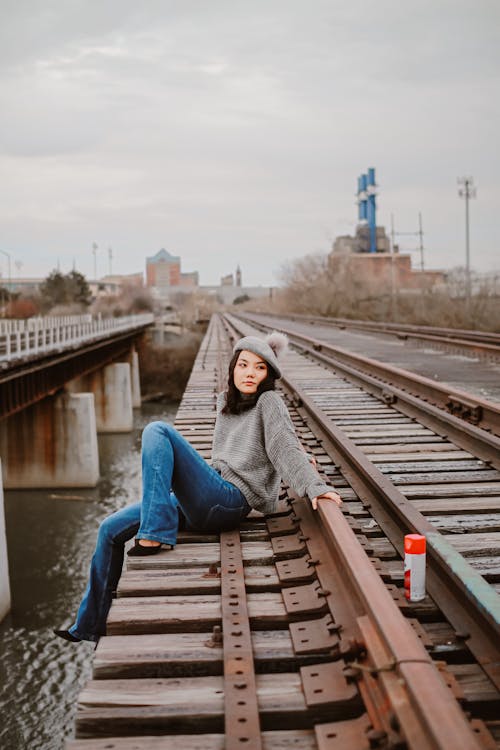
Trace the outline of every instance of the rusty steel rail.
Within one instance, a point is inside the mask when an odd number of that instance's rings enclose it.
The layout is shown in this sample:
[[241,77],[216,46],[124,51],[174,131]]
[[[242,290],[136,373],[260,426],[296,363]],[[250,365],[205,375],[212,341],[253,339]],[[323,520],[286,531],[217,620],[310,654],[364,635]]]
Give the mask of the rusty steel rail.
[[[309,354],[320,353],[330,356],[330,365],[338,368],[349,367],[360,375],[380,380],[388,388],[397,387],[402,398],[404,392],[415,395],[423,401],[422,409],[425,409],[425,402],[433,404],[445,412],[495,435],[500,435],[500,407],[494,403],[477,397],[467,392],[437,383],[430,379],[403,369],[348,351],[340,347],[334,346],[318,339],[300,334],[285,326],[277,326],[276,329],[286,333],[292,343],[299,345]],[[248,319],[255,326],[268,331],[270,326],[248,317]],[[236,316],[244,320],[243,316]]]
[[[407,743],[408,748],[466,748],[479,746],[463,713],[409,621],[401,615],[392,598],[349,526],[340,509],[329,500],[320,500],[318,506],[321,523],[317,523],[309,503],[295,496],[294,507],[312,559],[316,560],[315,568],[330,607],[337,630],[341,636],[340,653],[344,660],[343,676],[357,684],[372,728],[366,737],[372,747],[376,739],[382,747],[399,747]],[[346,729],[348,735],[342,738],[342,729],[331,723],[330,727],[340,738],[339,747],[347,747],[352,728]],[[327,664],[313,670],[324,674],[323,680],[328,684],[332,682],[332,664]],[[359,732],[358,743],[354,747],[363,747],[363,733]],[[320,742],[319,750],[327,749],[329,744]]]
[[[318,593],[326,598],[333,618],[332,628],[342,636],[337,649],[348,665],[344,675],[356,681],[367,711],[374,747],[376,738],[396,748],[406,741],[411,748],[439,748],[479,746],[453,697],[412,627],[401,614],[372,564],[357,541],[340,509],[327,500],[320,500],[318,509],[322,524],[317,526],[309,503],[294,496],[294,511],[322,588]],[[468,625],[467,643],[496,685],[500,685],[499,659],[500,619],[499,598],[484,581],[387,479],[368,460],[364,455],[287,376],[282,376],[281,382],[294,399],[297,410],[315,423],[315,430],[342,473],[361,498],[370,496],[372,514],[402,557],[404,534],[413,531],[426,534],[430,550],[431,564],[434,568],[428,589],[451,622],[464,633]],[[344,727],[332,722],[330,729],[339,740],[339,746],[361,746],[366,736],[366,724],[346,722]],[[320,694],[339,678],[331,664],[313,668],[317,682],[313,686]],[[326,750],[328,730],[324,727],[317,732],[318,748]],[[458,589],[469,594],[466,602],[459,601],[460,617],[456,616]],[[380,504],[381,513],[374,512],[373,505],[382,498],[391,502],[390,509]],[[225,322],[232,337],[249,333]],[[477,625],[478,610],[483,621]]]
[[[298,750],[450,750],[491,750],[493,739],[486,722],[467,713],[478,702],[462,705],[465,693],[433,647],[424,628],[394,596],[393,587],[384,584],[380,569],[362,548],[353,506],[371,505],[382,529],[401,535],[397,516],[379,502],[378,476],[371,485],[357,463],[350,467],[350,444],[342,456],[330,421],[299,386],[285,381],[285,400],[295,403],[290,413],[304,444],[320,454],[342,493],[348,483],[343,511],[330,501],[320,500],[317,513],[307,500],[283,491],[277,512],[264,518],[252,513],[237,531],[208,534],[180,532],[177,549],[148,558],[130,558],[108,618],[108,633],[98,644],[93,678],[82,691],[76,716],[77,738],[67,745],[68,750],[103,750],[107,747],[147,749],[166,746],[182,750],[250,747],[267,750],[294,746]],[[175,425],[209,459],[216,391],[223,385],[222,360],[231,352],[227,339],[238,335],[234,328],[215,317],[201,347]],[[321,369],[291,353],[306,378]],[[460,650],[467,667],[472,659],[467,647],[476,634],[461,632],[468,645]],[[498,692],[486,707],[500,706]],[[492,718],[482,707],[480,717]]]
[[470,565],[435,528],[364,454],[314,403],[302,390],[285,378],[284,382],[307,413],[312,418],[324,436],[340,469],[358,495],[370,503],[370,512],[400,555],[404,557],[404,534],[415,533],[424,535],[427,540],[428,562],[427,588],[430,595],[456,630],[463,634],[469,648],[497,688],[500,689],[500,598],[493,588]]
[[[303,409],[314,422],[337,465],[358,495],[370,503],[370,510],[383,531],[400,555],[404,557],[403,542],[406,533],[418,533],[427,537],[429,564],[428,589],[431,596],[457,631],[465,634],[467,644],[494,684],[500,689],[500,597],[470,565],[406,498],[395,486],[365,455],[340,428],[335,425],[295,382],[285,375],[281,381],[292,396],[299,409]],[[500,440],[495,439],[500,447]]]

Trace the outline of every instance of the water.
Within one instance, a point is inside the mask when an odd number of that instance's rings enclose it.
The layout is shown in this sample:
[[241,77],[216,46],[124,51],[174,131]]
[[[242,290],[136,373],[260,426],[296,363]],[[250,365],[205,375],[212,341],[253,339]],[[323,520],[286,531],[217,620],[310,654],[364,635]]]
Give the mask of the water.
[[90,490],[11,491],[4,493],[12,600],[12,611],[0,625],[0,747],[5,750],[62,750],[66,737],[72,736],[76,698],[90,675],[94,645],[86,642],[70,644],[54,636],[51,629],[70,625],[85,585],[99,522],[108,514],[140,498],[140,436],[144,425],[155,419],[173,422],[177,405],[146,404],[135,415],[133,433],[99,436],[101,478],[97,488]]

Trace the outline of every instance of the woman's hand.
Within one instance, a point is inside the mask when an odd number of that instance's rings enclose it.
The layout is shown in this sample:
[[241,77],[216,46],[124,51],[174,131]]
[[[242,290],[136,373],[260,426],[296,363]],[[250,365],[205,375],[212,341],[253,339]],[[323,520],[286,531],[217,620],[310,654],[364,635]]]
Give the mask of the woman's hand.
[[332,500],[339,506],[342,504],[342,500],[340,496],[337,492],[328,492],[316,497],[311,500],[313,510],[317,510],[318,504],[318,499],[328,499]]

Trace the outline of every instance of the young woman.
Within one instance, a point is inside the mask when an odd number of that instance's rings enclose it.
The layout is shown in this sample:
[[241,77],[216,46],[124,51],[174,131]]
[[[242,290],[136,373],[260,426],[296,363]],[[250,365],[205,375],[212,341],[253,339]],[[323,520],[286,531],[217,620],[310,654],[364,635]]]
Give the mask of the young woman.
[[324,483],[311,464],[296,435],[285,404],[275,390],[275,381],[282,376],[277,357],[286,345],[286,337],[274,332],[266,340],[251,336],[240,339],[235,346],[230,364],[227,390],[218,396],[211,465],[171,426],[162,422],[153,422],[144,429],[142,439],[142,469],[143,491],[142,501],[115,512],[101,523],[87,587],[74,624],[67,630],[54,630],[55,634],[69,641],[97,641],[106,631],[106,619],[122,569],[125,543],[135,535],[135,546],[127,553],[132,556],[156,555],[164,546],[172,548],[176,542],[180,516],[185,518],[187,528],[202,531],[221,531],[237,527],[253,508],[265,514],[276,512],[281,478],[299,495],[308,497],[316,510],[318,498],[327,498],[341,505],[341,499],[331,486]]

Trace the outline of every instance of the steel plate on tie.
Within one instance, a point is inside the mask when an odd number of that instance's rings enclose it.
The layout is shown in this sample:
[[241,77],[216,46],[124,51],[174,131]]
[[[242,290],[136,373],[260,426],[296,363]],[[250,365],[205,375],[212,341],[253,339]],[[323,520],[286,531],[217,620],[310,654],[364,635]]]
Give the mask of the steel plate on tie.
[[298,526],[295,520],[293,519],[292,514],[286,516],[266,518],[266,522],[269,533],[271,537],[280,535],[295,534],[298,530]]
[[314,562],[308,556],[301,556],[303,557],[279,561],[278,560],[275,564],[279,579],[282,584],[306,583],[315,579],[316,575]]
[[282,595],[286,610],[289,615],[301,616],[311,614],[320,614],[325,613],[328,609],[326,598],[327,593],[323,591],[318,582],[282,590]]
[[301,655],[324,652],[338,652],[340,641],[338,634],[340,630],[340,626],[335,624],[329,614],[324,617],[319,619],[290,623],[289,628],[295,653]]
[[342,660],[330,663],[300,667],[300,670],[305,699],[309,709],[328,708],[329,716],[334,716],[336,711],[341,712],[342,718],[349,716],[353,717],[359,715],[363,708],[363,704],[355,683],[348,683],[343,672],[345,666]]
[[284,536],[272,537],[271,540],[273,551],[276,557],[283,559],[300,555],[305,553],[307,549],[304,542],[305,540],[301,534],[296,533]]
[[374,732],[368,714],[364,714],[355,720],[346,721],[330,722],[316,725],[315,730],[318,750],[347,750],[351,748],[354,750],[369,750],[376,746],[369,741],[369,734]]

